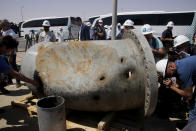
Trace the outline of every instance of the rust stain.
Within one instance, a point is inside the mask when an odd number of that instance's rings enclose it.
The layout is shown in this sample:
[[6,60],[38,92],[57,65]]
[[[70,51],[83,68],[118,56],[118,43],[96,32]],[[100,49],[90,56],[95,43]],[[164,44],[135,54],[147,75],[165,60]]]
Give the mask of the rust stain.
[[87,43],[88,44],[89,43],[85,42],[83,43],[82,44],[82,48],[87,49],[88,47]]
[[67,63],[70,63],[73,68],[75,67],[75,66],[69,56],[67,56],[66,59],[67,59]]
[[64,49],[63,49],[61,51],[63,54],[67,54],[67,51]]
[[62,44],[58,43],[53,43],[48,45],[47,44],[46,49],[47,49],[51,47],[57,46]]
[[70,85],[66,84],[66,87],[70,90],[72,90],[72,87]]
[[81,72],[82,74],[86,74],[87,73],[89,69],[91,64],[91,60],[90,59],[87,61],[83,61],[79,63],[77,67],[76,72]]
[[47,76],[49,78],[52,76],[48,73]]
[[79,48],[80,44],[77,42],[76,42],[72,45],[74,46],[78,48]]
[[41,62],[39,63],[42,63],[46,61],[43,59],[39,61]]
[[89,65],[93,62],[92,61],[90,58],[88,61],[88,65]]
[[41,52],[45,47],[42,45],[38,48],[38,52]]

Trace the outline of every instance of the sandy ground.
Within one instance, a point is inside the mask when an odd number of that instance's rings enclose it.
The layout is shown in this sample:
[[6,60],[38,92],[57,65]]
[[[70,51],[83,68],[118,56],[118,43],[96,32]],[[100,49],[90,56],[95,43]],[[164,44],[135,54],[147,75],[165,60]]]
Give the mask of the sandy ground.
[[21,86],[20,88],[16,88],[16,86],[15,85],[11,85],[6,87],[10,92],[11,93],[6,95],[0,94],[0,108],[6,109],[5,110],[6,112],[2,114],[0,114],[0,130],[5,131],[38,131],[38,127],[37,120],[36,118],[30,118],[25,110],[11,106],[11,101],[16,100],[17,100],[20,98],[22,98],[27,95],[30,94],[30,90],[25,86]]

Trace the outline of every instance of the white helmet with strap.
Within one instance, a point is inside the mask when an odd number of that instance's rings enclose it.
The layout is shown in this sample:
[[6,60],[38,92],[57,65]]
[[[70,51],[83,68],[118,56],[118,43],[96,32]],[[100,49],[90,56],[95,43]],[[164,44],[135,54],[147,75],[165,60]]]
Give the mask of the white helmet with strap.
[[189,42],[189,38],[188,37],[183,35],[181,35],[177,36],[174,40],[174,47],[176,47],[182,45],[184,43]]
[[44,26],[50,27],[50,22],[48,20],[44,20],[43,24],[41,25]]
[[166,67],[167,67],[168,59],[163,59],[159,61],[156,63],[156,68],[158,73],[159,73],[164,77],[165,77]]

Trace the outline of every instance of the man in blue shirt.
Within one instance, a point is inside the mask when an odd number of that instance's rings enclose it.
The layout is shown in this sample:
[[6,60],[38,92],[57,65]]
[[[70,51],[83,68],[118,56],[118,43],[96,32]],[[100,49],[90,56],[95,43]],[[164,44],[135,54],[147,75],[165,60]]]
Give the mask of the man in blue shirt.
[[174,62],[168,62],[168,60],[167,59],[161,60],[158,62],[157,62],[156,66],[158,73],[159,73],[165,77],[177,77],[180,81],[182,89],[179,89],[179,84],[174,82],[173,83],[171,79],[167,79],[164,84],[174,91],[182,96],[186,97],[190,102],[191,106],[189,112],[189,118],[188,123],[193,122],[191,121],[196,120],[196,89],[193,93],[193,86],[195,86],[196,84],[196,56],[191,56],[181,60],[177,60]]
[[[12,68],[6,61],[6,60],[3,55],[7,54],[11,52],[17,48],[18,44],[18,42],[10,36],[8,35],[9,36],[5,36],[0,39],[0,73],[4,73],[9,75],[17,79],[31,84],[37,87],[39,87],[39,83],[26,77],[23,75],[17,72],[13,69]],[[0,109],[0,113],[4,112],[2,111],[4,110]]]
[[153,36],[154,31],[153,31],[151,26],[148,24],[144,24],[146,25],[142,26],[142,33],[145,37],[149,44],[152,50],[153,56],[154,54],[155,62],[156,62],[162,58],[162,56],[163,58],[165,54],[163,49],[163,45],[161,41],[156,37]]

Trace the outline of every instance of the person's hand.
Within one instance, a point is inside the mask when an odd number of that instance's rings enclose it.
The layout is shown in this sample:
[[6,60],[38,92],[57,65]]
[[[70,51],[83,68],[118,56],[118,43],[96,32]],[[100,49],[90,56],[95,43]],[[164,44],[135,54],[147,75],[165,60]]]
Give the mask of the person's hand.
[[102,33],[98,33],[99,38],[100,37],[103,37],[105,35]]
[[172,80],[170,78],[166,78],[168,79],[163,80],[163,84],[167,87],[165,88],[169,88],[170,85],[172,85]]
[[156,52],[156,50],[152,48],[151,47],[152,52]]

